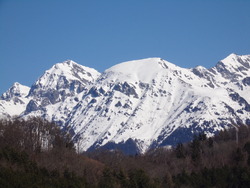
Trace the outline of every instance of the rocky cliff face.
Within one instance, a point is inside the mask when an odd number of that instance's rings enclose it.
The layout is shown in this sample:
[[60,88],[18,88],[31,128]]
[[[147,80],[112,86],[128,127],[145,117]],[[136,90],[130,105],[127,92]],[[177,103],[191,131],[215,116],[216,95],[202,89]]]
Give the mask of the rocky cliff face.
[[88,90],[88,89],[95,81],[99,77],[100,73],[95,70],[78,64],[70,60],[61,63],[55,64],[52,68],[48,70],[32,85],[29,93],[27,97],[30,99],[25,110],[22,115],[23,117],[32,116],[42,116],[42,117],[55,122],[61,126],[64,126],[69,114],[82,97]]
[[112,149],[118,148],[129,153],[144,152],[153,147],[172,145],[190,140],[194,134],[202,131],[210,135],[230,126],[231,120],[244,124],[250,124],[250,56],[240,56],[232,54],[218,63],[215,67],[208,69],[200,66],[190,69],[185,69],[159,58],[152,58],[122,63],[111,67],[101,74],[94,70],[69,61],[55,65],[34,83],[26,95],[16,95],[12,92],[3,94],[0,108],[2,115],[9,113],[5,106],[16,96],[23,98],[25,108],[18,114],[23,117],[38,116],[57,122],[60,126],[69,128],[74,135],[75,141],[82,150],[90,150],[101,147]]

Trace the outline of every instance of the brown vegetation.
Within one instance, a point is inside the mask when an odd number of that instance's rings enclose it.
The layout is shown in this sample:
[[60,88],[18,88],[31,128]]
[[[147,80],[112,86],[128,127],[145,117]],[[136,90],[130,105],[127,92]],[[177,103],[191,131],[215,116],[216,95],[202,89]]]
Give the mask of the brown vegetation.
[[229,130],[222,131],[212,138],[207,138],[205,134],[196,135],[190,143],[180,143],[175,147],[171,149],[160,148],[149,151],[145,155],[128,156],[119,151],[111,151],[99,150],[89,153],[78,154],[75,150],[70,134],[66,131],[62,131],[54,124],[38,118],[32,118],[26,121],[16,119],[11,121],[3,120],[0,123],[0,187],[110,187],[134,187],[138,188],[147,187],[154,187],[158,188],[163,187],[250,187],[250,130],[248,126],[240,125],[238,132],[238,142],[236,142],[236,133],[234,128]]

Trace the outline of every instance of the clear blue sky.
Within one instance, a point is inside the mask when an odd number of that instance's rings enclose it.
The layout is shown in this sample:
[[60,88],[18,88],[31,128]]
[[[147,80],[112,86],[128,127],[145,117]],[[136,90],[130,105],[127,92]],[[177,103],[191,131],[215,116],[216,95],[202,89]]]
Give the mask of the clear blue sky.
[[125,61],[151,57],[160,57],[182,67],[190,68],[200,65],[210,68],[232,52],[241,55],[250,54],[250,0],[98,0],[0,0],[0,93],[4,92],[16,81],[29,86],[48,69],[54,64],[68,59],[72,59],[82,65],[94,68],[101,72],[115,64]]

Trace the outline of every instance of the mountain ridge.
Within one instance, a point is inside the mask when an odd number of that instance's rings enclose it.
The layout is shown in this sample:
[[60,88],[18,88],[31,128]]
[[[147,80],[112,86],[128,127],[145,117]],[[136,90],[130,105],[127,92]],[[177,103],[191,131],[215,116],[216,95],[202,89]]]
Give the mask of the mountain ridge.
[[[69,129],[74,136],[76,144],[84,151],[102,147],[110,149],[120,149],[133,152],[142,153],[153,147],[172,145],[192,139],[192,135],[202,131],[211,136],[220,130],[230,127],[230,119],[243,124],[250,124],[250,104],[250,99],[248,95],[250,91],[250,55],[239,56],[235,54],[231,54],[209,69],[199,66],[192,68],[182,68],[160,58],[150,58],[126,62],[115,65],[101,73],[93,69],[82,66],[70,60],[55,65],[47,71],[32,85],[28,95],[24,97],[28,102],[25,109],[19,116],[26,118],[32,116],[39,116],[55,122],[63,128]],[[4,117],[6,113],[1,107],[6,105],[6,101],[1,98],[0,102],[0,112]]]

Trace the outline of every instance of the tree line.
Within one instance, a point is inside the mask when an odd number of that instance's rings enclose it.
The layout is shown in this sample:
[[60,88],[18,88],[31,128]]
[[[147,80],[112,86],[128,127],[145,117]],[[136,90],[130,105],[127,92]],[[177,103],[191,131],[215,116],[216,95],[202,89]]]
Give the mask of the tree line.
[[151,150],[144,154],[131,156],[125,155],[120,151],[116,150],[109,151],[105,150],[96,150],[92,152],[87,152],[79,154],[74,146],[71,136],[67,130],[61,131],[56,124],[47,121],[40,118],[31,118],[27,120],[17,119],[0,121],[0,187],[62,187],[119,188],[130,188],[193,187],[250,187],[250,131],[248,126],[242,124],[237,130],[234,128],[222,131],[213,137],[208,137],[202,133],[195,135],[192,141],[188,143],[180,143],[176,146],[170,149],[164,147]]
[[92,183],[100,179],[104,165],[83,155],[77,154],[75,150],[71,135],[67,131],[63,131],[55,124],[39,118],[31,118],[27,120],[18,119],[10,120],[0,120],[0,187],[61,187],[91,187]]

